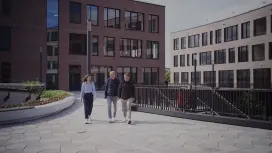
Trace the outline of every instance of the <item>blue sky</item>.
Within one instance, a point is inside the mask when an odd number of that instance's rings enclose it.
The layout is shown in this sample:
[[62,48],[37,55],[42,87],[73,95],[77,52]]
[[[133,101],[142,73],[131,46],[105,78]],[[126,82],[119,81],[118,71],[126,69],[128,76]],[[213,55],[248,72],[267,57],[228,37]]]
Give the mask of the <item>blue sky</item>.
[[137,0],[140,1],[149,2],[166,6],[166,51],[166,68],[173,64],[168,62],[171,57],[169,56],[170,48],[170,33],[173,32],[205,24],[216,21],[252,10],[270,3],[272,3],[272,0]]

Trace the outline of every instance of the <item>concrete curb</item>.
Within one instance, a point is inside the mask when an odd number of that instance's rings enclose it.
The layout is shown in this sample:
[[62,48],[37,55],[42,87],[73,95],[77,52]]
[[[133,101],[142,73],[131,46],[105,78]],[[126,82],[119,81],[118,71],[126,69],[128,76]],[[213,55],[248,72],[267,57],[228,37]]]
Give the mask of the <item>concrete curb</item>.
[[0,125],[7,124],[17,123],[22,122],[33,120],[49,116],[56,114],[68,108],[74,104],[75,100],[75,96],[73,95],[62,100],[55,102],[43,105],[37,106],[31,109],[21,109],[9,111],[4,111],[0,112]]

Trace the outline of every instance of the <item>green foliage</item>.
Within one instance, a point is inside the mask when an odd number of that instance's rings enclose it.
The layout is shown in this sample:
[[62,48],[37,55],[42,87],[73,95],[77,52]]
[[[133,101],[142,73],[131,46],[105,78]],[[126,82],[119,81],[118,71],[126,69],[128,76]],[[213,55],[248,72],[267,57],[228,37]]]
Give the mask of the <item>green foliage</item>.
[[35,85],[40,85],[40,82],[38,81],[24,81],[23,84],[28,86]]
[[35,106],[42,105],[50,103],[61,100],[69,96],[71,96],[71,93],[65,91],[59,90],[48,90],[44,91],[41,95],[41,100],[39,100],[29,101],[24,103],[18,104],[14,104],[6,105],[0,108],[12,108],[16,107],[31,106]]
[[170,72],[165,72],[165,81],[166,79],[169,83],[170,81]]

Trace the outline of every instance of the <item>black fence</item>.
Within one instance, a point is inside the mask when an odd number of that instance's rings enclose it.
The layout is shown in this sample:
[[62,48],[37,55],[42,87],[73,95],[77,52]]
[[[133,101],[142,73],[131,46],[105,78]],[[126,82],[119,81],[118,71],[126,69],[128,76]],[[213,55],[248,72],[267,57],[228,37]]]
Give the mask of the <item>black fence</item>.
[[203,114],[221,116],[235,117],[249,119],[254,119],[261,120],[272,121],[272,89],[242,89],[234,88],[230,89],[226,88],[212,88],[207,86],[203,86],[181,85],[173,84],[168,86],[162,85],[136,85],[136,99],[135,103],[140,107],[146,107],[169,111],[175,111],[196,113]]

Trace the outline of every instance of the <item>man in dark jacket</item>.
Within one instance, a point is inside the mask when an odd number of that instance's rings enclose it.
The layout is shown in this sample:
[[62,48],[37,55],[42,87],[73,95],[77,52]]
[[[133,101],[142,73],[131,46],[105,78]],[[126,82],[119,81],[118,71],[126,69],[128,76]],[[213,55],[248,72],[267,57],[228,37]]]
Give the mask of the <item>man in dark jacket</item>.
[[[117,79],[114,71],[111,71],[110,74],[110,78],[107,79],[105,89],[105,98],[107,99],[108,111],[109,122],[114,122],[115,120],[117,108],[117,97],[119,84],[119,80]],[[112,103],[113,103],[114,109],[113,116],[112,114],[112,110],[111,112],[112,107]]]
[[129,73],[125,73],[124,76],[124,81],[119,85],[118,94],[118,98],[120,98],[121,99],[123,115],[124,117],[124,122],[126,122],[127,120],[127,114],[128,112],[128,124],[131,124],[131,105],[134,100],[135,96],[135,88],[134,83],[130,80],[130,76]]

